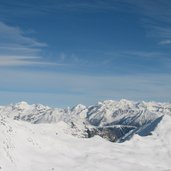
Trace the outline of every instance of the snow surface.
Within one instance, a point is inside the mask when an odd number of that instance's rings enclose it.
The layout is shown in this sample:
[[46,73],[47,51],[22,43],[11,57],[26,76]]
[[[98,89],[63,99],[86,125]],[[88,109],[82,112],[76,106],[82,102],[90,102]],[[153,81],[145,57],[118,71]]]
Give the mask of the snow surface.
[[[1,107],[0,114],[0,170],[5,171],[52,171],[50,170],[65,171],[71,170],[78,171],[141,171],[171,171],[171,125],[170,104],[160,104],[154,103],[150,104],[145,102],[138,104],[139,103],[128,102],[125,100],[120,103],[113,101],[107,102],[107,101],[99,103],[91,108],[80,105],[68,110],[70,114],[66,113],[66,109],[53,109],[40,105],[31,105],[31,106],[24,102],[6,107]],[[114,111],[118,112],[117,107],[123,111],[128,111],[128,107],[137,111],[137,104],[142,111],[147,108],[145,117],[139,117],[140,124],[152,118],[151,112],[155,119],[161,118],[161,119],[149,136],[139,136],[138,134],[134,134],[130,140],[123,143],[112,143],[98,136],[89,139],[72,136],[73,132],[68,123],[68,114],[71,118],[76,114],[71,113],[75,110],[81,112],[81,116],[75,118],[74,121],[78,122],[79,118],[84,119],[85,115],[96,115],[101,110],[113,111],[111,113],[112,115]],[[31,124],[35,122],[27,122],[20,120],[14,120],[13,117],[19,114],[24,116],[33,115],[29,112],[35,112],[34,115],[41,120],[40,124]],[[111,117],[112,121],[117,119],[110,116],[109,112],[105,112],[105,118],[107,115],[107,123],[112,122],[108,119]],[[48,118],[46,118],[51,113],[55,111],[55,121]],[[123,119],[120,115],[128,116],[128,113],[115,113],[117,117]],[[155,121],[154,119],[153,122],[148,122],[147,126]],[[42,116],[46,115],[46,116],[42,121]],[[65,116],[60,114],[64,112]],[[48,115],[45,114],[49,111]],[[93,109],[95,113],[92,112]]]

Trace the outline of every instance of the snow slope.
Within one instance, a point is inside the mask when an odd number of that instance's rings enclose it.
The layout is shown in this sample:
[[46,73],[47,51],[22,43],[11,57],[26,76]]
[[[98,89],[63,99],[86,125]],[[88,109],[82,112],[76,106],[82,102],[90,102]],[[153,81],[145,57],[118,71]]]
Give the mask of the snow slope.
[[108,171],[112,170],[121,171],[129,170],[134,171],[167,171],[171,170],[171,117],[167,115],[163,117],[161,121],[153,132],[151,136],[142,137],[136,134],[135,134],[131,140],[123,143],[112,143],[103,139],[98,136],[96,136],[90,139],[83,138],[79,138],[69,135],[67,135],[60,131],[61,127],[66,128],[67,124],[63,122],[56,124],[33,124],[21,121],[12,120],[12,119],[1,116],[0,129],[0,170],[7,171],[48,171],[55,170],[66,171],[71,170],[80,171]]

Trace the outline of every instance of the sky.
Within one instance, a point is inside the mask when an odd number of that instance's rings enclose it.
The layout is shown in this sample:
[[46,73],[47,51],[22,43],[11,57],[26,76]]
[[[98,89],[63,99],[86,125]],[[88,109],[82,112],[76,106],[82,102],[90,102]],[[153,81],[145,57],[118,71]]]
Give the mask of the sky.
[[2,105],[26,101],[31,104],[38,103],[56,107],[63,107],[72,106],[81,103],[87,105],[91,105],[99,101],[110,99],[116,100],[125,99],[137,101],[148,101],[171,102],[171,0],[69,0],[1,0],[0,4],[0,104]]

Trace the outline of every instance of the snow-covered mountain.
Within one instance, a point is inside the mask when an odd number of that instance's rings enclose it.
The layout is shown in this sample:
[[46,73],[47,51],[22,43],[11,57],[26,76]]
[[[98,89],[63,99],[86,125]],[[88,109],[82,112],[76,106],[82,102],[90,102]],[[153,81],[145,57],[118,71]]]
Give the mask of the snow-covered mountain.
[[[136,171],[171,171],[171,104],[167,103],[141,102],[133,102],[125,100],[119,101],[108,101],[100,102],[93,106],[87,107],[82,105],[78,105],[72,108],[62,109],[51,108],[43,105],[28,105],[25,101],[18,104],[0,107],[0,170],[5,171],[48,171],[55,170],[66,171],[71,170],[80,171],[105,171],[112,170],[123,171],[127,170]],[[112,143],[96,135],[99,135],[113,141],[117,141],[116,143]],[[76,138],[79,137],[90,137],[94,134],[95,136],[91,138]]]
[[25,102],[21,102],[16,104],[12,104],[8,106],[4,106],[0,107],[0,113],[3,117],[7,117],[16,120],[20,120],[29,122],[33,124],[58,123],[58,124],[62,122],[69,128],[66,130],[60,129],[68,133],[80,137],[91,137],[95,135],[99,135],[112,141],[124,141],[132,137],[133,134],[137,133],[140,135],[146,135],[150,134],[153,129],[157,126],[157,124],[161,119],[164,114],[171,115],[171,104],[167,103],[145,102],[134,102],[123,99],[119,101],[108,100],[101,102],[99,102],[95,105],[89,106],[87,107],[81,104],[76,105],[72,108],[61,109],[57,108],[52,108],[38,104],[29,105],[29,104]]

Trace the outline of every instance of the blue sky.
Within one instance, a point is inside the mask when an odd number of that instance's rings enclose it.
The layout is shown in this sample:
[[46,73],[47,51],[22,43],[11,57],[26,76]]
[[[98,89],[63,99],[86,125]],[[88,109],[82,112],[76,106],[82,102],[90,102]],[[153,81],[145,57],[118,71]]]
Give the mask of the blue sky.
[[139,1],[135,0],[71,0],[43,0],[39,1],[33,0],[1,0],[0,5],[0,95],[0,104],[6,104],[13,103],[24,100],[30,103],[43,103],[51,106],[62,107],[71,106],[80,103],[88,105],[93,104],[100,100],[111,99],[118,100],[123,98],[132,100],[161,101],[170,102],[171,96],[171,0],[143,0]]

